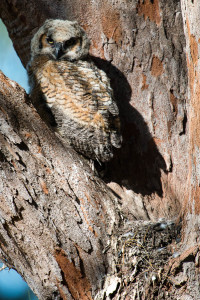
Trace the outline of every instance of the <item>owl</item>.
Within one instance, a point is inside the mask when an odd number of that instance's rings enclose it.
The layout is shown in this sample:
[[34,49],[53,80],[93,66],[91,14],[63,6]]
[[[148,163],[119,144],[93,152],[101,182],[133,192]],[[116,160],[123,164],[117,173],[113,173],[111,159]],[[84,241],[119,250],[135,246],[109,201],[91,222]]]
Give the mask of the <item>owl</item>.
[[90,42],[85,32],[76,21],[59,20],[48,19],[36,33],[32,39],[31,44],[31,57],[27,67],[29,77],[31,101],[44,121],[62,137],[70,143],[76,151],[91,159],[103,162],[109,161],[113,156],[113,149],[121,147],[122,139],[120,131],[120,126],[119,111],[113,96],[113,92],[108,78],[105,72],[99,69],[94,63],[89,55],[89,50]]

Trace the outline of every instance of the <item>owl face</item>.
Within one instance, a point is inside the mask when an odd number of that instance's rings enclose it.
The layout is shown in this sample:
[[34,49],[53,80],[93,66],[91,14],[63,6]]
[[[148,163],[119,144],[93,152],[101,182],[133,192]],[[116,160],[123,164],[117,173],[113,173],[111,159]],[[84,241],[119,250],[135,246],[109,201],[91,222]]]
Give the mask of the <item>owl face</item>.
[[84,30],[80,27],[78,23],[64,20],[53,20],[49,19],[51,20],[46,20],[44,24],[38,31],[34,36],[31,42],[31,54],[32,58],[38,55],[48,55],[51,59],[58,60],[66,60],[73,61],[83,59],[88,55],[90,43]]

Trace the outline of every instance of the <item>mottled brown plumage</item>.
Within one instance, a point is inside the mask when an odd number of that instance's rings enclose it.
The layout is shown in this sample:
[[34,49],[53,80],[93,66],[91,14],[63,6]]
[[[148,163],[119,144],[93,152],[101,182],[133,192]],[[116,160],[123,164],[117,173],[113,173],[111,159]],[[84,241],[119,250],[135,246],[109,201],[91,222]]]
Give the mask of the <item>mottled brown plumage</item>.
[[92,159],[96,159],[100,161],[107,161],[111,159],[113,155],[113,147],[119,148],[121,144],[120,124],[118,108],[113,98],[113,94],[108,77],[103,71],[97,68],[88,55],[89,47],[89,41],[83,29],[75,22],[56,20],[47,20],[35,35],[31,44],[31,59],[28,65],[29,80],[31,87],[31,98],[34,105],[43,119],[52,127],[64,138],[68,140],[77,151]]

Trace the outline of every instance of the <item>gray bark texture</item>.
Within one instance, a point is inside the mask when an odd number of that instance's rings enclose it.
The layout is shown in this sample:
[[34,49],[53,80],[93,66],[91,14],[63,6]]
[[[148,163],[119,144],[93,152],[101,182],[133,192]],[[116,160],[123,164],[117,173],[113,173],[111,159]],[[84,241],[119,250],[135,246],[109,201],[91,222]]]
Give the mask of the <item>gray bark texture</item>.
[[30,102],[29,97],[19,85],[0,74],[0,257],[9,267],[13,267],[22,275],[39,299],[163,299],[200,299],[199,276],[199,260],[200,169],[200,131],[199,112],[200,80],[199,75],[200,5],[197,1],[185,0],[138,0],[128,1],[108,0],[64,1],[30,0],[0,0],[0,16],[7,28],[16,50],[25,67],[30,57],[30,39],[47,18],[78,20],[92,41],[90,52],[96,64],[108,74],[119,107],[122,124],[123,144],[112,161],[107,164],[104,178],[99,178],[90,168],[83,158],[68,146],[45,125]]

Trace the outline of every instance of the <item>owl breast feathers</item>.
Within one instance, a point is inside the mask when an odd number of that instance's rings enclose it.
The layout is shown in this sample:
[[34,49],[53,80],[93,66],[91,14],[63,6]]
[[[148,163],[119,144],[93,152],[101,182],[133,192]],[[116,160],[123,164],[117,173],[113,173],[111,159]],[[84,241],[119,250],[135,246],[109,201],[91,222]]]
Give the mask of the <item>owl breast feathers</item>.
[[118,108],[113,98],[113,94],[108,77],[102,70],[98,69],[89,57],[89,41],[84,30],[75,22],[59,20],[47,20],[34,36],[31,43],[31,59],[28,65],[29,80],[31,88],[31,96],[32,102],[40,115],[47,124],[53,128],[65,139],[70,142],[74,149],[89,158],[95,159],[103,162],[110,160],[113,156],[113,149],[121,147],[122,138],[120,132],[120,124]]

